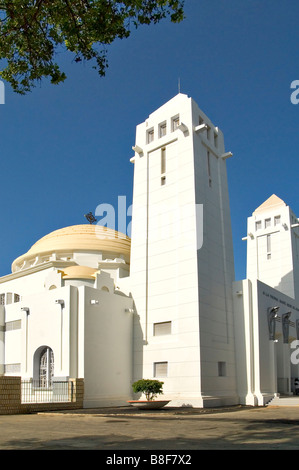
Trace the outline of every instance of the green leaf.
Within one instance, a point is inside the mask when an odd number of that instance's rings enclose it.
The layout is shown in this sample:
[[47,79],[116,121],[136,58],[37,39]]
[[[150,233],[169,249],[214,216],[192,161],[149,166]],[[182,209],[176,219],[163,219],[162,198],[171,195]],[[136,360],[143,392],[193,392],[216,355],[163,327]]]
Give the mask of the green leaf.
[[56,60],[58,52],[67,50],[73,54],[75,63],[83,61],[95,61],[94,67],[101,76],[105,75],[108,66],[107,53],[107,46],[117,39],[129,38],[132,26],[148,25],[157,23],[167,17],[174,23],[182,21],[184,16],[183,10],[184,0],[125,0],[121,1],[101,0],[2,0],[0,4],[0,59],[4,59],[5,65],[0,72],[0,76],[6,81],[10,83],[15,92],[24,94],[32,90],[36,83],[46,78],[50,79],[51,83],[56,84],[63,82],[66,78],[65,74],[60,68]]

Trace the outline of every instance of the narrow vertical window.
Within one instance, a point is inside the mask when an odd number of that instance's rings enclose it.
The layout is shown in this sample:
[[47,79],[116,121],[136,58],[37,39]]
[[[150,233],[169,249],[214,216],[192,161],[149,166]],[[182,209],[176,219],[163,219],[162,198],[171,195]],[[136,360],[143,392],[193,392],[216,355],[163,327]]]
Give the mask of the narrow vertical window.
[[207,151],[207,167],[208,173],[209,183],[210,188],[212,184],[211,174],[210,157],[210,153],[211,152]]
[[180,122],[179,119],[179,115],[174,117],[173,117],[171,122],[172,124],[172,132],[176,130],[178,127]]
[[266,219],[265,220],[265,228],[267,228],[271,226],[271,220],[272,219],[268,218]]
[[166,183],[166,148],[162,148],[161,151],[161,185],[165,185]]
[[219,377],[223,377],[226,376],[226,362],[220,361],[222,362],[218,362],[218,375]]
[[267,259],[271,259],[271,235],[267,235]]
[[160,124],[159,127],[159,136],[160,138],[166,135],[166,122],[164,122]]
[[148,130],[147,133],[147,143],[151,143],[154,139],[154,129],[152,128]]
[[164,174],[166,171],[166,149],[164,148],[162,148],[161,153],[161,174]]
[[214,136],[214,145],[217,149],[218,145],[218,135],[215,131]]
[[274,224],[275,226],[280,224],[281,222],[281,216],[279,215],[280,216],[275,216],[274,219]]

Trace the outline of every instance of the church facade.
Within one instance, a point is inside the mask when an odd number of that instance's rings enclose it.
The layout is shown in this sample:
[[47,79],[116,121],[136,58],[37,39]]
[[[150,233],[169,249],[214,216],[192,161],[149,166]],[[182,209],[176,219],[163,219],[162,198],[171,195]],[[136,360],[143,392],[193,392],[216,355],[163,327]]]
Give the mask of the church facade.
[[40,387],[49,387],[53,381],[63,378],[84,378],[85,390],[84,407],[123,405],[132,398],[132,383],[141,378],[156,378],[164,382],[164,396],[172,406],[193,406],[202,407],[238,404],[263,405],[278,393],[293,394],[293,379],[299,375],[298,365],[291,358],[294,341],[299,339],[298,266],[299,236],[298,219],[288,206],[274,194],[248,218],[247,248],[247,280],[235,281],[229,198],[225,161],[233,155],[225,149],[223,134],[200,109],[193,99],[180,93],[154,112],[136,128],[136,138],[132,160],[134,171],[132,227],[131,237],[98,224],[78,225],[59,229],[38,240],[27,252],[12,263],[12,273],[0,278],[0,374],[37,380]]

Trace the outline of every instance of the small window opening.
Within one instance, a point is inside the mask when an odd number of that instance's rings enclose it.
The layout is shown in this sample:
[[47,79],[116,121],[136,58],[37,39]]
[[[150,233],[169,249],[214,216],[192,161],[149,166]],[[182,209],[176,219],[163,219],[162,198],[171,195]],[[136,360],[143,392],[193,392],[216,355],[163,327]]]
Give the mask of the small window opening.
[[218,363],[218,376],[221,377],[222,377],[226,376],[226,362],[221,361],[219,362]]
[[154,377],[166,377],[168,373],[168,362],[155,362],[154,365]]

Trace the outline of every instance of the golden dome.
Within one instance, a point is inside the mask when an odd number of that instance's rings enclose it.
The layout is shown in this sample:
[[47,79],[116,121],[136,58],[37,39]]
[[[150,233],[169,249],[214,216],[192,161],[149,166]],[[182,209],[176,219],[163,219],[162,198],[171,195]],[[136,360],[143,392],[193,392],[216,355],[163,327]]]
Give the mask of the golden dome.
[[81,251],[94,252],[106,252],[114,254],[117,256],[124,255],[128,258],[130,254],[130,238],[126,235],[109,228],[98,225],[85,224],[71,226],[56,230],[43,237],[32,246],[27,253],[17,258],[12,264],[12,272],[20,268],[27,260],[32,259],[38,256],[43,256],[61,253],[68,253]]

